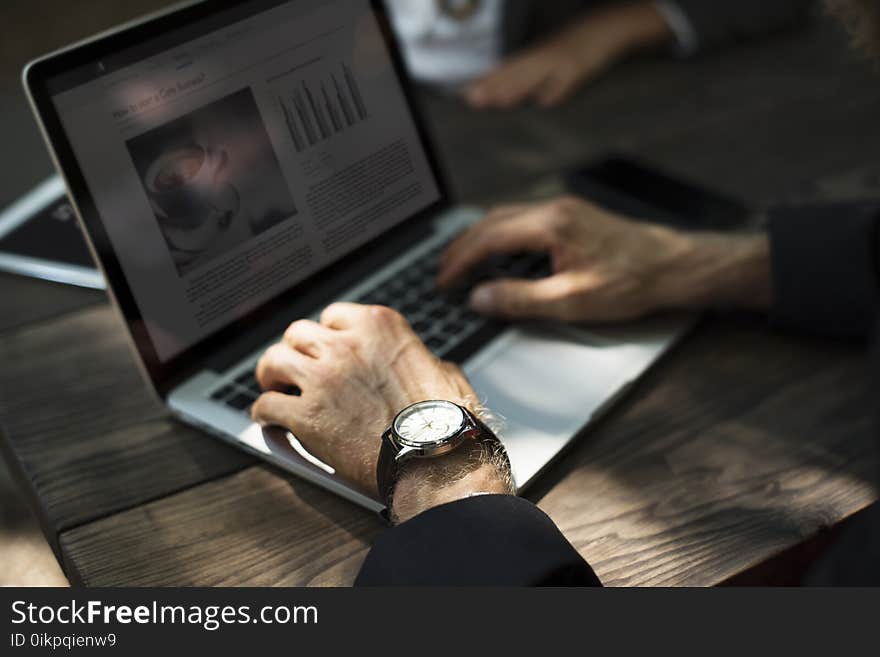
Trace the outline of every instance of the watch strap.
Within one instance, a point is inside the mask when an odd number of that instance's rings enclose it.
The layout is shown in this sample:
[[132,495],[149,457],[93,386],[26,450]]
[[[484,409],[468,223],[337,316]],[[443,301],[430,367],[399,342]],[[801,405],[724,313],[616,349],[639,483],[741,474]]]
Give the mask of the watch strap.
[[[398,452],[392,440],[392,428],[390,427],[382,434],[382,442],[377,463],[377,486],[381,501],[385,504],[386,509],[383,514],[387,520],[393,498],[393,494],[399,474],[400,464],[397,458]],[[500,442],[494,432],[472,412],[465,407],[461,407],[471,428],[464,431],[476,429],[480,432],[472,440],[486,440]],[[462,445],[468,442],[463,440]]]
[[391,499],[395,483],[398,475],[399,465],[396,458],[397,452],[392,444],[390,434],[391,430],[390,428],[383,433],[377,465],[377,484],[379,493],[381,500],[386,506],[386,512],[390,507]]

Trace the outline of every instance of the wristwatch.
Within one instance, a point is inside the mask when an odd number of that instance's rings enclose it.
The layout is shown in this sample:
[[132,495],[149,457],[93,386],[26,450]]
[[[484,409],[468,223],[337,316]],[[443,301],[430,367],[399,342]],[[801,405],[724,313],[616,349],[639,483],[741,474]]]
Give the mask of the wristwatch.
[[433,400],[415,403],[398,413],[391,425],[383,434],[377,468],[377,481],[379,493],[383,502],[390,507],[393,492],[402,464],[415,458],[434,458],[450,453],[470,441],[489,440],[497,443],[498,439],[491,430],[467,409],[449,401]]

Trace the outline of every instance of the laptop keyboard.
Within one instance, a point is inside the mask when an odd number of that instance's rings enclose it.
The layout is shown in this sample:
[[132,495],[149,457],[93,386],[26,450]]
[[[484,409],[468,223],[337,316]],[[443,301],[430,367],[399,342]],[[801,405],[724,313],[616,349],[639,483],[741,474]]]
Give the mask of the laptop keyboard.
[[219,401],[237,411],[247,412],[252,404],[261,393],[261,389],[256,379],[255,372],[250,370],[231,381],[225,384],[219,389],[212,393],[211,398],[216,401]]
[[[505,277],[536,279],[549,276],[551,271],[549,258],[543,254],[522,253],[490,259],[470,274],[469,279],[454,290],[444,291],[436,289],[435,280],[438,272],[440,255],[445,248],[445,244],[438,247],[382,283],[370,292],[359,298],[356,302],[368,305],[384,305],[395,309],[407,318],[415,332],[436,356],[461,363],[505,329],[502,323],[484,318],[469,309],[467,302],[470,290],[476,285],[487,280]],[[253,371],[248,371],[225,383],[211,394],[211,398],[239,412],[247,413],[261,392]],[[298,394],[299,390],[291,389],[290,394]]]

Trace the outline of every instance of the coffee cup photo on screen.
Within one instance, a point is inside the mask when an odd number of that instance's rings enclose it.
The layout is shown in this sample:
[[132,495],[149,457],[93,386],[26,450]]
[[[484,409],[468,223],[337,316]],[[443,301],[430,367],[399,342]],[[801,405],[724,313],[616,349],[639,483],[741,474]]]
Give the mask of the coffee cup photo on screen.
[[245,88],[128,140],[126,144],[178,272],[182,278],[209,262],[297,214],[297,209],[286,184],[251,89]]

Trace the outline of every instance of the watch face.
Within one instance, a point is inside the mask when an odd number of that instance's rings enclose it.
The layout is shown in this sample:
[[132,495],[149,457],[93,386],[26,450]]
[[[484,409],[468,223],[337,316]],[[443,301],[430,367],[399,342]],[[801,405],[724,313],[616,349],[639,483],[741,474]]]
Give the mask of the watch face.
[[443,442],[457,435],[465,425],[465,416],[461,408],[451,402],[443,401],[428,401],[413,405],[401,412],[395,420],[393,430],[401,442],[412,447],[424,447]]

